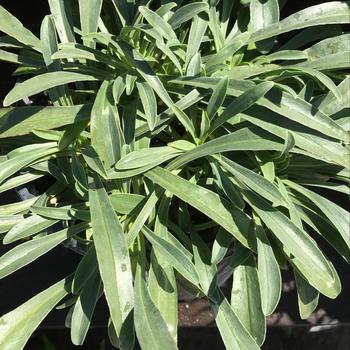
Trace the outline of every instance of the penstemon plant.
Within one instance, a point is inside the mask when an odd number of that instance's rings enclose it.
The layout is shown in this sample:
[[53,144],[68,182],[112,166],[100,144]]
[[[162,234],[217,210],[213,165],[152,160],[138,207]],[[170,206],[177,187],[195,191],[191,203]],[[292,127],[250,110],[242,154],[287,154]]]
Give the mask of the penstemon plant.
[[[342,24],[350,22],[349,2],[334,1],[307,8],[282,19],[279,13],[286,1],[270,0],[147,1],[123,0],[48,0],[51,13],[43,19],[39,37],[35,36],[0,5],[0,59],[19,65],[13,74],[21,79],[6,96],[0,114],[0,194],[46,176],[52,184],[39,195],[26,200],[0,206],[0,233],[3,244],[19,243],[0,258],[0,278],[8,276],[60,244],[74,241],[85,251],[76,271],[0,318],[0,348],[4,350],[22,350],[30,336],[50,311],[59,304],[70,308],[68,319],[73,344],[83,345],[97,301],[104,295],[110,311],[109,336],[113,345],[122,349],[133,349],[136,335],[142,349],[177,349],[177,286],[209,300],[217,326],[227,349],[258,350],[265,340],[266,317],[275,311],[281,293],[281,267],[288,265],[294,270],[301,318],[306,319],[317,306],[320,293],[333,299],[342,291],[338,273],[318,243],[327,242],[346,262],[350,261],[349,215],[346,210],[323,195],[323,189],[349,195],[349,54],[350,34],[345,33]],[[218,265],[227,260],[234,279],[230,298],[220,290]],[[27,106],[21,102],[38,93],[46,97],[46,104]]]

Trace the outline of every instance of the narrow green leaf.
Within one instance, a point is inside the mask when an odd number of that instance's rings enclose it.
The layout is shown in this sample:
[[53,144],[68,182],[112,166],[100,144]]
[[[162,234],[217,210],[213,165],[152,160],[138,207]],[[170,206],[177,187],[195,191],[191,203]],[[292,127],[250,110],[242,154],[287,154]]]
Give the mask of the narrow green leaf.
[[291,181],[287,180],[285,182],[288,186],[297,191],[305,196],[315,204],[324,214],[337,229],[344,241],[350,249],[350,233],[349,229],[350,225],[350,218],[347,211],[338,205],[326,198]]
[[[259,105],[265,107],[278,114],[302,125],[318,131],[323,134],[346,142],[350,142],[350,133],[348,133],[333,120],[309,103],[299,98],[297,98],[276,88],[274,88],[269,91],[265,98],[262,98],[256,102]],[[219,80],[218,78],[200,77],[189,78],[184,78],[173,79],[173,82],[187,85],[209,89],[213,89]],[[252,81],[241,81],[233,79],[229,81],[229,85],[227,91],[227,96],[239,96],[243,92],[252,87]]]
[[74,274],[72,285],[72,293],[76,295],[79,293],[88,280],[91,280],[95,272],[98,268],[98,265],[96,255],[96,249],[92,246],[83,257],[80,262]]
[[23,243],[10,250],[10,251],[1,256],[0,261],[0,278],[3,278],[14,272],[33,261],[70,237],[77,234],[82,231],[87,227],[87,223],[82,223],[43,237]]
[[[97,31],[98,26],[98,22],[102,6],[103,0],[79,0],[79,5],[80,21],[82,33],[82,36],[92,33]],[[84,45],[89,46],[93,46],[89,40],[85,42],[83,38]]]
[[106,179],[107,178],[107,174],[103,164],[97,153],[92,146],[86,145],[84,145],[80,150],[83,157],[85,161],[90,168],[101,176]]
[[43,149],[39,149],[34,151],[25,152],[18,155],[6,161],[1,164],[0,175],[0,184],[5,180],[18,171],[32,163],[34,163],[46,156],[53,154],[57,152],[57,148],[49,147]]
[[258,275],[262,310],[265,316],[271,315],[275,310],[280,299],[282,287],[282,281],[279,266],[274,254],[273,250],[264,230],[261,225],[256,226],[257,242],[258,271]]
[[206,30],[208,26],[208,22],[197,15],[193,18],[189,36],[188,43],[186,53],[186,58],[185,67],[187,68],[189,64],[192,59],[198,52],[203,40]]
[[41,50],[41,44],[39,39],[27,29],[26,29],[18,19],[8,12],[5,8],[0,5],[0,31],[6,33],[11,37],[26,45],[32,46],[35,49],[39,51]]
[[90,119],[91,106],[87,104],[88,105],[79,105],[68,107],[48,107],[34,106],[26,107],[4,108],[0,109],[0,139],[10,137],[23,135],[31,133],[33,129],[50,130],[78,122],[76,123]]
[[26,211],[38,200],[38,197],[33,197],[20,202],[3,205],[0,206],[0,216],[2,216],[16,214]]
[[215,294],[217,285],[217,270],[216,265],[211,262],[211,255],[210,251],[208,247],[199,235],[195,232],[191,232],[191,237],[193,254],[194,256],[195,266],[199,279],[201,289],[209,298]]
[[286,202],[278,189],[275,185],[268,180],[252,171],[236,163],[225,157],[220,157],[219,162],[226,171],[232,174],[249,187],[264,198],[272,202],[273,206],[280,206],[278,205],[286,206]]
[[298,301],[299,311],[301,319],[307,319],[317,307],[319,299],[319,292],[314,288],[295,270],[294,273],[296,284],[298,297]]
[[134,302],[133,297],[132,274],[128,248],[122,227],[112,207],[107,194],[100,180],[96,177],[90,183],[89,197],[93,235],[101,277],[104,285],[104,290],[114,327],[117,334],[124,349],[132,349],[134,344],[132,321],[132,311]]
[[142,276],[142,272],[139,264],[136,270],[135,287],[135,327],[138,340],[142,349],[149,350],[158,349],[156,350],[171,349],[178,349],[171,335],[168,330],[166,323],[152,300],[146,285],[146,283]]
[[260,348],[244,326],[237,315],[232,307],[228,302],[220,290],[218,299],[211,303],[211,306],[215,316],[215,321],[227,350],[259,350]]
[[56,207],[36,206],[32,206],[31,211],[36,214],[51,219],[64,220],[68,220],[77,219],[85,221],[90,221],[90,214],[85,205],[66,205],[68,206]]
[[155,95],[152,88],[150,87],[148,83],[144,82],[145,83],[140,83],[136,83],[138,89],[144,110],[146,119],[150,130],[152,131],[154,129],[157,122],[157,103]]
[[158,262],[156,256],[152,253],[148,281],[149,279],[149,293],[154,303],[167,325],[168,330],[176,344],[177,341],[178,306],[177,283],[173,267],[171,266],[162,267]]
[[265,28],[259,30],[253,33],[250,38],[250,42],[254,42],[269,38],[273,36],[294,30],[314,26],[339,23],[348,23],[349,13],[350,12],[347,2],[333,1],[309,7],[293,14],[284,19]]
[[303,231],[293,224],[289,218],[274,208],[266,201],[252,192],[244,190],[244,194],[247,200],[264,223],[273,233],[280,242],[285,246],[288,251],[288,255],[292,260],[294,256],[302,271],[302,273],[314,287],[326,295],[333,295],[336,291],[335,281],[329,263],[312,238]]
[[[57,40],[56,29],[54,25],[53,20],[51,16],[46,15],[43,20],[40,31],[40,37],[42,45],[43,58],[45,62],[48,71],[50,72],[61,71],[62,69],[61,65],[58,61],[53,61],[52,56],[58,49],[58,44]],[[52,101],[55,106],[67,106],[73,104],[68,90],[65,86],[58,86],[47,91]]]
[[225,256],[232,242],[232,235],[220,227],[215,237],[215,239],[213,243],[211,255],[211,261],[213,264],[217,264],[222,261],[222,260]]
[[22,215],[13,215],[9,216],[0,216],[0,233],[4,233],[8,232],[11,228],[20,222],[24,219],[24,216]]
[[218,137],[212,140],[200,145],[193,149],[181,155],[169,164],[168,169],[171,170],[180,168],[191,161],[210,155],[231,151],[246,151],[250,150],[254,151],[263,150],[281,150],[283,146],[282,143],[279,143],[277,138],[270,134],[262,131],[257,128],[251,127],[249,128],[243,128],[230,134]]
[[96,76],[72,72],[62,72],[56,72],[44,73],[29,79],[17,85],[9,92],[5,98],[3,103],[5,107],[10,105],[22,99],[36,94],[47,90],[54,87],[74,82],[85,81],[94,81],[99,80]]
[[116,169],[124,170],[142,167],[144,167],[148,164],[153,164],[157,165],[163,162],[172,158],[181,153],[180,151],[171,147],[164,146],[160,147],[154,147],[137,150],[130,153],[124,157],[115,165]]
[[157,14],[146,7],[142,6],[140,6],[138,10],[142,15],[152,26],[155,30],[167,40],[169,41],[178,42],[178,41],[177,37],[172,28],[164,19]]
[[226,93],[228,85],[228,79],[226,78],[221,79],[218,84],[213,91],[213,93],[208,103],[207,110],[209,119],[212,120],[220,108],[224,101],[226,96]]
[[156,190],[149,194],[147,201],[144,204],[141,210],[139,211],[137,216],[127,235],[127,242],[128,246],[131,246],[134,241],[146,222],[148,218],[153,210],[161,195],[160,191]]
[[48,0],[49,5],[51,13],[53,17],[58,34],[62,43],[75,42],[72,13],[71,14],[70,2],[63,0]]
[[236,98],[230,105],[226,107],[224,111],[218,118],[214,120],[210,130],[212,132],[222,125],[228,120],[238,114],[244,111],[253,105],[264,96],[274,86],[274,82],[264,82],[248,90]]
[[235,186],[231,178],[222,169],[218,166],[216,162],[211,162],[210,164],[211,166],[216,179],[216,184],[217,182],[218,186],[224,193],[231,202],[236,206],[242,210],[244,209],[245,205],[241,195],[238,190]]
[[185,249],[186,248],[173,245],[170,241],[165,240],[154,234],[151,230],[144,226],[142,230],[146,237],[162,256],[185,278],[196,286],[197,286],[199,282],[199,278],[193,263],[187,255],[189,253],[184,253]]
[[118,110],[111,102],[112,96],[112,87],[108,81],[104,81],[101,86],[97,94],[91,113],[91,144],[104,164],[105,168],[108,169],[120,159],[122,146],[124,142],[119,119]]
[[[108,66],[122,68],[121,64],[113,57],[106,54],[98,50],[79,44],[65,43],[67,44],[60,44],[59,47],[60,50],[54,53],[51,58],[54,60],[65,59],[84,59],[97,62],[106,64]],[[92,43],[89,39],[87,42]]]
[[178,176],[173,174],[167,170],[158,167],[146,173],[145,176],[157,184],[164,188],[212,219],[228,231],[245,246],[255,250],[252,242],[251,241],[251,221],[248,216],[232,204],[213,192],[190,182]]
[[[250,0],[250,15],[252,19],[251,22],[251,30],[254,32],[267,27],[279,21],[279,17],[280,13],[279,4],[278,0],[268,0],[263,2],[258,0]],[[270,51],[274,44],[274,37],[255,43],[258,50],[262,52],[266,52]]]
[[262,311],[260,294],[259,289],[259,283],[257,271],[253,257],[251,255],[245,262],[234,269],[233,274],[233,284],[231,294],[231,304],[233,309],[240,320],[260,347],[264,341],[266,332],[266,325],[265,316]]
[[0,193],[2,193],[14,188],[18,187],[22,185],[30,182],[40,178],[45,175],[40,173],[32,172],[28,172],[26,173],[21,175],[15,176],[11,178],[6,181],[1,185],[0,186]]
[[[167,325],[168,330],[174,340],[175,344],[177,343],[178,313],[178,301],[177,284],[174,269],[162,255],[158,253],[156,249],[153,249],[151,256],[151,261],[148,280],[149,284],[149,291],[152,299]],[[164,239],[169,240],[180,249],[182,248],[181,243],[177,241],[173,235],[168,230],[168,223],[169,209],[172,197],[169,193],[164,193],[160,202],[155,221],[154,230],[155,234]],[[193,259],[191,255],[189,259]]]
[[177,29],[178,28],[184,23],[191,19],[196,15],[201,12],[205,11],[208,9],[208,5],[206,3],[200,2],[196,2],[194,3],[190,3],[185,5],[178,8],[171,17],[168,22],[173,29]]
[[137,213],[138,212],[137,208],[143,208],[145,201],[145,197],[141,195],[135,194],[123,193],[119,193],[115,192],[117,193],[112,193],[109,197],[114,210],[122,214],[130,214],[134,209]]
[[22,350],[36,328],[40,325],[43,320],[55,306],[60,301],[69,293],[71,280],[70,278],[65,278],[44,291],[38,294],[17,308],[4,315],[0,319],[0,345],[3,350]]
[[100,289],[101,285],[101,279],[96,269],[95,271],[91,276],[86,282],[74,306],[71,319],[71,340],[74,345],[81,345],[83,344],[90,326],[93,314],[99,294]]
[[224,63],[229,59],[242,47],[246,45],[250,36],[250,33],[246,32],[241,34],[233,39],[228,43],[219,51],[215,54],[208,56],[203,57],[203,61],[204,61],[207,68],[207,69],[215,65],[218,65]]
[[201,69],[202,61],[200,53],[196,53],[189,62],[187,69],[187,75],[190,76],[195,76],[200,75]]

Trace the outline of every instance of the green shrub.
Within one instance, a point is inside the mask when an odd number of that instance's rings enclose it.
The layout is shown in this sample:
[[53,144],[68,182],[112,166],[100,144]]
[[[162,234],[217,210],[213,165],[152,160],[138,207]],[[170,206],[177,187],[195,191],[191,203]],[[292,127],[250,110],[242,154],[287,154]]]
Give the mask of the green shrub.
[[[76,271],[0,319],[0,347],[4,350],[22,349],[33,331],[56,305],[66,297],[73,344],[83,344],[97,300],[104,294],[110,310],[109,336],[113,344],[123,349],[133,349],[136,335],[142,349],[175,349],[177,334],[177,285],[209,299],[219,331],[227,349],[258,349],[265,339],[266,317],[276,309],[281,293],[280,267],[288,265],[294,269],[301,318],[307,318],[317,306],[319,293],[334,299],[341,291],[340,280],[332,264],[317,243],[325,240],[349,263],[349,214],[322,194],[322,189],[348,194],[349,172],[349,34],[344,33],[341,24],[350,22],[348,2],[332,2],[316,5],[280,20],[280,9],[285,1],[270,0],[212,1],[81,0],[73,1],[49,0],[51,14],[43,19],[39,38],[23,27],[19,21],[0,6],[0,30],[6,34],[0,41],[0,59],[19,64],[13,75],[22,79],[5,97],[0,114],[0,192],[5,192],[49,174],[53,184],[37,197],[0,207],[0,230],[4,244],[19,243],[0,258],[0,278],[9,275],[60,244],[75,239],[86,251]],[[233,275],[231,301],[225,298],[218,283],[218,265],[226,258]],[[22,100],[40,93],[43,105],[23,106]],[[58,221],[63,229],[51,233]]]

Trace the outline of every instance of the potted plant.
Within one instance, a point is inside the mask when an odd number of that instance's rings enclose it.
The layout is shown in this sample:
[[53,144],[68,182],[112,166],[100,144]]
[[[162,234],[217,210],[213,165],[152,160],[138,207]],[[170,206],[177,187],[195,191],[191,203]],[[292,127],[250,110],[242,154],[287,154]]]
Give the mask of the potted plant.
[[[19,243],[0,258],[0,278],[11,274],[62,243],[75,244],[83,254],[76,271],[0,318],[0,346],[6,350],[22,349],[32,333],[50,311],[63,300],[68,312],[72,343],[82,345],[88,331],[97,300],[104,295],[110,311],[109,334],[112,344],[122,349],[133,349],[136,336],[142,349],[176,349],[178,288],[209,299],[220,333],[227,349],[259,349],[265,338],[266,318],[277,306],[281,291],[280,268],[288,264],[294,269],[301,318],[307,318],[317,305],[319,293],[333,299],[342,291],[338,273],[316,241],[325,240],[349,263],[349,218],[345,210],[316,191],[319,187],[348,194],[349,170],[348,93],[349,79],[347,75],[349,34],[344,34],[341,24],[350,22],[347,2],[331,2],[307,8],[283,19],[279,16],[283,1],[121,1],[83,0],[72,2],[49,0],[51,14],[43,19],[38,38],[0,5],[0,30],[6,34],[1,40],[0,59],[19,64],[14,73],[22,79],[5,97],[0,114],[0,191],[5,192],[47,175],[51,182],[38,196],[0,207],[0,229],[3,244]],[[220,289],[218,266],[225,259],[233,277],[232,296],[228,299]],[[21,106],[15,104],[34,95],[45,93],[43,105]],[[282,44],[279,36],[295,30],[302,30]]]

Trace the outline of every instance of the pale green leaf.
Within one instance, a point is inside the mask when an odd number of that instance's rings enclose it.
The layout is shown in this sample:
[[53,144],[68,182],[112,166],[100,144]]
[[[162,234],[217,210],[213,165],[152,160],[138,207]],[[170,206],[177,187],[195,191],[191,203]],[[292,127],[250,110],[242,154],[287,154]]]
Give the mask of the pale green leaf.
[[233,272],[233,282],[231,294],[231,305],[237,316],[248,331],[260,347],[265,340],[266,326],[265,316],[262,311],[257,270],[254,259],[251,255],[244,263],[236,267]]
[[3,350],[22,350],[32,334],[58,302],[64,298],[69,293],[71,280],[70,277],[62,280],[40,293],[33,297],[17,308],[4,315],[0,319],[0,345]]
[[10,105],[22,99],[39,93],[47,90],[54,87],[74,82],[85,81],[95,81],[100,79],[94,75],[90,75],[72,72],[62,72],[56,72],[44,73],[29,79],[15,86],[6,96],[3,103],[5,107]]
[[104,286],[104,290],[114,327],[124,349],[132,349],[134,344],[131,314],[134,302],[133,297],[132,274],[130,260],[124,232],[116,214],[112,207],[107,194],[100,180],[96,176],[95,179],[89,183],[89,195],[92,227],[94,240],[101,277]]

